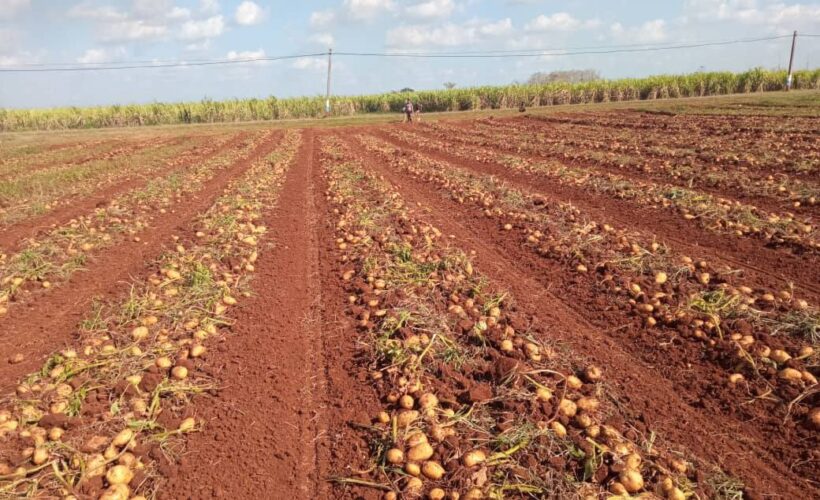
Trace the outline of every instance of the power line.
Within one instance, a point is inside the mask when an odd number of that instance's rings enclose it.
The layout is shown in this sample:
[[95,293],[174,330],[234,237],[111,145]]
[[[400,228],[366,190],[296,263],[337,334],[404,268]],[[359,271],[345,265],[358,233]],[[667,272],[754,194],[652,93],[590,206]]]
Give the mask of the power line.
[[[418,58],[439,59],[492,59],[526,57],[561,57],[583,55],[603,55],[608,54],[650,52],[755,43],[790,38],[792,34],[763,37],[705,42],[691,42],[676,44],[634,44],[567,49],[547,49],[543,50],[525,49],[514,51],[497,50],[452,52],[334,52],[335,55],[353,57]],[[292,59],[323,56],[328,52],[316,53],[215,60],[129,62],[113,63],[86,63],[98,66],[78,66],[79,63],[55,63],[51,65],[62,64],[68,67],[35,67],[0,68],[0,73],[76,72],[91,71],[105,71],[139,69],[189,67],[219,65],[244,64],[258,62],[271,62]],[[799,34],[798,37],[820,37],[813,34]]]
[[0,68],[0,72],[65,72],[88,71],[97,71],[139,69],[162,68],[203,66],[236,64],[258,62],[266,62],[322,56],[326,55],[327,51],[322,53],[303,54],[269,57],[248,58],[242,59],[212,60],[204,60],[180,62],[157,63],[147,64],[137,64],[122,66],[76,67],[54,68]]
[[[760,38],[749,38],[728,40],[724,39],[700,40],[694,40],[674,42],[640,43],[613,45],[605,45],[585,46],[558,48],[525,49],[458,51],[426,51],[420,54],[427,55],[500,54],[511,54],[516,55],[530,53],[537,53],[536,55],[555,52],[561,53],[599,49],[644,48],[648,49],[655,47],[664,49],[671,48],[676,48],[676,44],[711,44],[744,43],[755,42],[763,40],[772,40],[782,38],[790,38],[793,34],[785,34],[768,37]],[[402,51],[400,52],[390,52],[387,54],[416,54],[408,51]]]
[[535,52],[492,53],[445,53],[441,54],[431,53],[391,52],[384,53],[376,52],[336,52],[337,55],[373,57],[397,57],[420,58],[493,58],[516,57],[566,56],[623,53],[648,52],[717,46],[768,41],[792,37],[791,34],[751,39],[733,40],[714,42],[693,43],[652,47],[643,47],[619,49],[571,51],[556,49],[551,51]]

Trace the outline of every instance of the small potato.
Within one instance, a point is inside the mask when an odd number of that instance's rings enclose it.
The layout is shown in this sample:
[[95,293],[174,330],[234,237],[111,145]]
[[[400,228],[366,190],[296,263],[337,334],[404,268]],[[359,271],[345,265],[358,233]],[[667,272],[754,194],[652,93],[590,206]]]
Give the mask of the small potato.
[[385,456],[388,462],[389,463],[394,465],[402,463],[404,460],[404,453],[400,450],[396,448],[393,448],[388,450]]
[[114,485],[119,484],[123,484],[127,485],[132,480],[134,475],[132,471],[127,467],[123,465],[117,465],[108,470],[106,474],[106,479],[110,485]]
[[444,469],[438,462],[432,461],[428,461],[423,463],[422,469],[422,473],[428,478],[433,480],[437,480],[442,478],[444,474]]
[[483,451],[479,450],[474,450],[465,454],[462,459],[463,464],[467,467],[472,467],[479,464],[484,462],[486,459],[486,455]]
[[407,456],[409,460],[417,462],[421,462],[427,460],[433,456],[434,451],[432,447],[429,443],[425,442],[417,445],[413,447],[408,451]]

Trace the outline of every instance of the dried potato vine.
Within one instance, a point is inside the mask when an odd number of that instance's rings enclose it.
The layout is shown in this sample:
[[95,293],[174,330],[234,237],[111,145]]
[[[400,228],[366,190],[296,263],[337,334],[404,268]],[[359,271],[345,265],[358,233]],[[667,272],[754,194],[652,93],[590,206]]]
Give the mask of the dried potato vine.
[[[729,201],[712,195],[681,187],[648,182],[638,182],[617,174],[594,172],[553,161],[535,161],[516,155],[510,155],[488,147],[480,147],[481,141],[469,146],[460,145],[451,140],[435,140],[407,131],[389,131],[393,137],[440,151],[445,151],[463,158],[497,162],[517,170],[548,176],[563,182],[581,186],[598,193],[627,199],[640,204],[654,206],[658,204],[677,211],[686,219],[694,220],[706,229],[717,232],[727,232],[740,236],[752,235],[773,243],[789,245],[810,251],[820,249],[816,228],[808,221],[800,221],[791,214],[780,215],[766,212],[752,205]],[[460,137],[457,131],[449,131],[447,137]]]
[[0,463],[0,496],[58,496],[67,500],[95,492],[107,499],[137,499],[155,495],[162,484],[157,480],[157,454],[173,457],[184,447],[180,436],[200,429],[202,423],[185,413],[192,395],[214,388],[215,382],[201,371],[209,342],[225,334],[230,321],[229,309],[246,295],[246,289],[267,228],[258,221],[275,202],[286,170],[291,163],[301,139],[298,132],[289,132],[278,150],[254,163],[243,176],[230,182],[224,194],[192,224],[189,235],[177,241],[176,248],[165,253],[156,263],[157,271],[144,281],[135,281],[127,300],[105,304],[88,316],[82,324],[78,345],[53,354],[40,371],[29,375],[17,387],[16,395],[3,402],[0,412],[0,451],[5,458],[21,451],[12,461]]
[[[196,193],[217,172],[234,163],[237,159],[248,156],[266,138],[260,135],[240,149],[207,160],[183,171],[153,180],[141,189],[123,194],[113,200],[106,206],[57,228],[42,236],[28,241],[26,247],[11,256],[0,255],[0,318],[8,312],[8,303],[26,293],[26,289],[48,289],[69,277],[85,265],[88,255],[103,248],[109,247],[126,238],[148,228],[156,213],[165,213],[186,196]],[[215,151],[225,141],[220,141],[212,146]]]
[[499,221],[499,229],[506,232],[515,229],[525,239],[524,244],[540,255],[558,260],[581,274],[595,272],[596,283],[604,292],[617,294],[630,313],[640,317],[648,328],[666,326],[702,343],[705,349],[722,349],[732,361],[726,383],[734,384],[747,378],[757,383],[760,394],[777,395],[782,410],[790,400],[800,404],[802,420],[811,409],[798,395],[817,388],[817,344],[820,325],[820,311],[803,300],[796,299],[791,290],[772,291],[752,289],[736,283],[731,271],[722,271],[705,262],[674,254],[673,250],[638,233],[622,230],[590,220],[574,206],[550,201],[515,189],[493,176],[476,175],[412,151],[404,151],[372,136],[361,135],[357,138],[366,149],[376,154],[393,166],[427,182],[432,182],[444,188],[459,203],[472,203],[487,216]]
[[[373,465],[356,477],[334,478],[339,484],[382,489],[386,500],[397,498],[398,491],[409,497],[424,495],[428,498],[525,498],[551,495],[597,498],[608,490],[615,495],[653,491],[665,498],[682,499],[692,488],[692,465],[667,452],[644,448],[613,427],[600,423],[607,407],[597,366],[582,369],[524,331],[514,328],[507,293],[491,293],[486,279],[474,271],[468,257],[448,247],[438,229],[410,217],[399,194],[352,159],[344,145],[333,139],[322,140],[322,163],[329,182],[328,197],[337,215],[337,247],[350,296],[351,311],[361,332],[360,340],[371,363],[371,379],[387,405],[366,430],[372,443]],[[459,383],[472,383],[489,387],[483,394],[453,397]],[[495,368],[494,379],[480,382],[472,377],[485,372],[488,363]],[[508,408],[522,409],[515,416]]]

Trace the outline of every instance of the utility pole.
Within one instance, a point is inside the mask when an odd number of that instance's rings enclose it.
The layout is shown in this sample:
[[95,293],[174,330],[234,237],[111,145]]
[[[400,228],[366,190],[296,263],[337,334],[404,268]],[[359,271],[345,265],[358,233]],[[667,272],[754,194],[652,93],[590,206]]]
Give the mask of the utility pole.
[[327,79],[325,111],[326,115],[330,115],[331,109],[330,99],[331,87],[332,56],[332,48],[328,48],[328,53]]
[[793,34],[793,38],[791,48],[790,58],[788,70],[788,74],[786,86],[786,91],[790,91],[792,86],[793,80],[793,65],[795,50],[797,35],[798,33],[796,29]]

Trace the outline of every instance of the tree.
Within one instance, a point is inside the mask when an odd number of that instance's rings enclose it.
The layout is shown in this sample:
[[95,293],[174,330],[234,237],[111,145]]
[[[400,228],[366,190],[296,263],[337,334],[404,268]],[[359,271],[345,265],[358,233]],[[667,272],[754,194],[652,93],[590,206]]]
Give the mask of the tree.
[[451,82],[447,81],[449,82],[444,82],[443,85],[447,90],[451,90],[456,87],[457,84],[453,82]]
[[579,83],[600,80],[601,76],[596,70],[589,69],[585,70],[576,70],[554,71],[547,73],[538,72],[531,75],[527,82],[529,84],[538,84],[555,83],[559,82],[564,83]]

